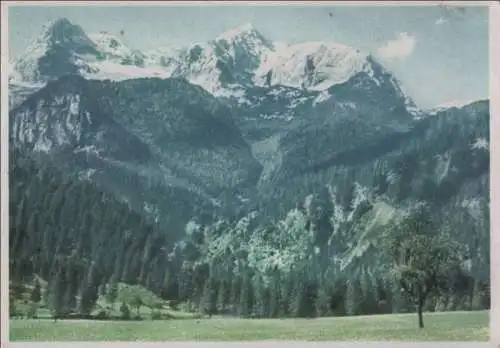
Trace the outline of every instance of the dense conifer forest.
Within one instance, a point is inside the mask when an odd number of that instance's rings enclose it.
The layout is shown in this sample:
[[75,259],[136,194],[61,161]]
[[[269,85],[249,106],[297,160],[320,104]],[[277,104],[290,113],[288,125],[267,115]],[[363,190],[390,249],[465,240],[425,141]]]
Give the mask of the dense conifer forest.
[[[168,232],[90,182],[71,175],[64,175],[51,165],[37,162],[22,152],[10,151],[10,250],[11,314],[17,316],[16,303],[23,303],[46,307],[59,316],[72,315],[89,316],[99,307],[101,317],[119,302],[122,316],[129,318],[134,308],[149,303],[153,309],[166,303],[173,308],[209,315],[216,314],[246,317],[308,317],[413,312],[415,307],[389,268],[358,265],[344,268],[337,262],[329,262],[318,250],[324,246],[318,240],[317,226],[336,228],[306,207],[292,210],[284,219],[268,225],[254,224],[248,215],[236,222],[220,219],[204,227],[193,220],[186,228],[187,238],[181,243],[170,242]],[[474,277],[472,273],[460,272],[449,277],[450,285],[445,292],[430,295],[425,304],[426,311],[486,309],[489,305],[488,280]],[[273,249],[266,255],[266,248],[273,244],[283,253],[273,261]],[[383,257],[385,247],[372,247],[374,259]],[[100,298],[105,299],[108,307],[97,306]]]

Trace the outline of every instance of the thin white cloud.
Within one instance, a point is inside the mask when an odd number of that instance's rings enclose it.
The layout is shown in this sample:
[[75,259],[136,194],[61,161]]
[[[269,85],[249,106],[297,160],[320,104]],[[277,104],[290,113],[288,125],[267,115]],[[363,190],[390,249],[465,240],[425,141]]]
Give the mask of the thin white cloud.
[[445,17],[440,17],[435,23],[437,24],[435,25],[440,25],[445,23],[448,22],[448,19],[443,18]]
[[404,59],[411,55],[415,49],[416,43],[416,37],[412,36],[405,32],[401,32],[396,39],[390,40],[380,47],[379,47],[377,51],[378,55],[383,58],[390,59]]

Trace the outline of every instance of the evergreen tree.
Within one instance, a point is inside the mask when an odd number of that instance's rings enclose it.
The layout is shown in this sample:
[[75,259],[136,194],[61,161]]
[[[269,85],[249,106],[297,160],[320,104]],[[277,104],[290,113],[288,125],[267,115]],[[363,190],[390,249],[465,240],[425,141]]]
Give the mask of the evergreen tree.
[[253,307],[253,301],[252,284],[249,275],[245,272],[241,286],[240,292],[239,303],[238,315],[241,317],[248,317],[252,314],[251,311]]
[[315,304],[316,314],[317,316],[322,317],[328,315],[331,311],[330,307],[331,301],[328,288],[324,286],[323,286],[318,289],[318,291],[317,296]]
[[376,314],[378,310],[377,309],[377,303],[378,301],[376,291],[376,287],[373,283],[369,274],[365,271],[363,271],[360,276],[359,283],[361,296],[360,303],[360,312],[363,314]]
[[295,278],[294,294],[293,311],[293,315],[297,317],[314,317],[316,314],[317,288],[316,282],[312,279],[312,275],[306,275],[301,272]]
[[227,292],[226,283],[225,281],[221,281],[217,296],[217,312],[220,313],[225,313],[227,309]]
[[200,312],[209,316],[210,317],[217,312],[217,305],[216,301],[217,297],[217,294],[215,290],[215,283],[213,278],[209,278],[205,283],[202,296],[200,303]]
[[110,283],[106,286],[105,298],[108,303],[110,304],[113,311],[115,310],[115,304],[118,297],[118,284],[112,279]]
[[269,317],[273,318],[277,318],[283,314],[280,306],[281,302],[281,278],[279,272],[275,272],[271,280],[269,294]]
[[240,277],[237,275],[233,275],[231,284],[230,299],[231,308],[231,312],[234,316],[239,314],[240,303],[241,285]]
[[80,301],[79,314],[90,314],[92,311],[97,301],[99,296],[98,291],[99,293],[100,279],[94,264],[89,267],[87,275],[81,285],[81,290],[80,294],[81,298]]
[[64,287],[64,272],[62,268],[56,268],[56,271],[49,283],[48,294],[48,307],[52,314],[54,321],[56,321],[62,315],[66,314],[66,307],[63,301]]
[[265,288],[260,275],[255,275],[253,279],[253,286],[254,300],[254,304],[252,312],[256,317],[261,318],[265,316],[266,312],[266,299]]
[[33,303],[38,304],[41,300],[41,288],[40,283],[37,278],[34,283],[34,287],[31,294],[30,299]]
[[347,282],[343,279],[334,279],[332,282],[332,288],[330,298],[330,309],[334,315],[341,316],[346,315],[346,308],[345,303],[347,292]]
[[345,302],[345,308],[346,314],[350,316],[357,315],[361,314],[361,307],[362,295],[359,280],[355,279],[350,279],[347,283],[346,295]]
[[296,297],[294,291],[296,287],[295,275],[292,273],[288,274],[284,281],[285,285],[281,287],[280,306],[284,316],[292,316],[294,312],[295,306]]

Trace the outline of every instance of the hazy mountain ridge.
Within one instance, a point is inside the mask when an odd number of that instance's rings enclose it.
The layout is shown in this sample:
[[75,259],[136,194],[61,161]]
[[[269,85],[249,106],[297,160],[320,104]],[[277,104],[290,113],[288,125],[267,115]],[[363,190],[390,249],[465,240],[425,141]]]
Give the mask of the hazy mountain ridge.
[[[417,108],[398,80],[371,56],[338,44],[314,43],[289,46],[270,42],[249,24],[223,34],[210,42],[185,48],[138,52],[107,32],[89,36],[68,21],[60,20],[33,47],[16,65],[9,92],[15,97],[9,114],[11,146],[59,166],[63,172],[80,175],[157,222],[170,238],[166,247],[171,254],[171,272],[196,272],[209,264],[218,272],[227,276],[246,268],[267,278],[274,265],[286,274],[295,263],[320,268],[321,278],[327,270],[348,277],[382,277],[383,267],[374,250],[381,230],[410,209],[424,202],[432,207],[433,217],[440,228],[452,228],[454,236],[470,248],[470,272],[487,281],[489,274],[489,101],[477,101],[461,107],[442,108],[425,112]],[[69,28],[63,36],[57,29]]]

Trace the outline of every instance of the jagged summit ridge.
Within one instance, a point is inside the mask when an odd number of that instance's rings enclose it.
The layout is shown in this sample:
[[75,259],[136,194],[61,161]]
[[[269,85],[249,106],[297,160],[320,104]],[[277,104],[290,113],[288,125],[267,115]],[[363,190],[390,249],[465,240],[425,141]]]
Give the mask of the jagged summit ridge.
[[[323,91],[334,85],[343,83],[359,73],[365,72],[376,84],[383,76],[378,76],[373,57],[357,49],[339,43],[323,42],[307,42],[290,45],[272,42],[251,24],[247,23],[224,32],[211,41],[182,48],[157,49],[147,52],[141,52],[130,47],[120,37],[104,32],[87,35],[83,29],[63,17],[48,24],[36,44],[29,47],[27,51],[14,65],[13,80],[40,82],[51,80],[66,74],[79,74],[89,79],[107,79],[118,80],[145,77],[158,77],[162,78],[181,77],[203,88],[216,96],[225,95],[235,86],[264,86],[279,85],[316,91]],[[395,89],[401,90],[399,81],[393,79]],[[384,71],[385,78],[389,75]]]

